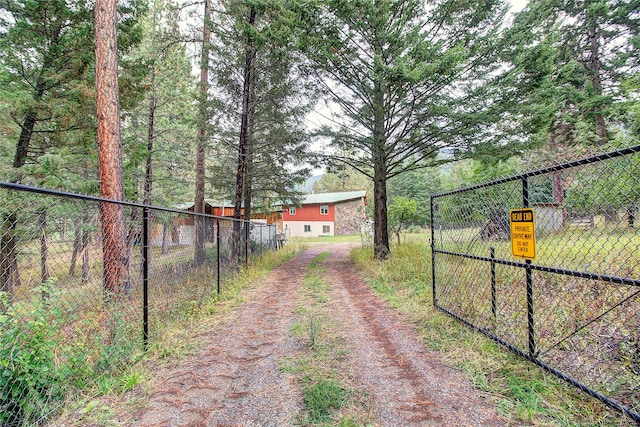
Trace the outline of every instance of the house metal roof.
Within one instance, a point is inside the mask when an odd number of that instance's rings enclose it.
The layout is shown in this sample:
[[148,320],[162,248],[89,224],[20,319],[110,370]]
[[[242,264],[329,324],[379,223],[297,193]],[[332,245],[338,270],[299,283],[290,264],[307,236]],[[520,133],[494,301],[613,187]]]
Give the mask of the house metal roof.
[[[221,201],[213,199],[205,199],[205,203],[212,207],[234,207],[234,202],[226,200]],[[174,206],[175,209],[182,210],[188,210],[194,206],[194,202],[186,202],[181,204]]]
[[[366,197],[366,190],[361,190],[357,191],[339,192],[314,194],[308,194],[301,199],[301,204],[321,204],[325,203],[328,204],[360,199]],[[213,207],[233,207],[234,203],[231,201],[225,200],[221,201],[213,199],[205,199],[205,203]],[[187,210],[192,208],[194,204],[193,202],[187,202],[174,206],[175,209],[183,210]]]
[[360,190],[358,191],[340,192],[328,193],[312,194],[306,195],[302,201],[302,204],[311,204],[330,203],[334,203],[352,200],[360,199],[366,197],[366,190]]

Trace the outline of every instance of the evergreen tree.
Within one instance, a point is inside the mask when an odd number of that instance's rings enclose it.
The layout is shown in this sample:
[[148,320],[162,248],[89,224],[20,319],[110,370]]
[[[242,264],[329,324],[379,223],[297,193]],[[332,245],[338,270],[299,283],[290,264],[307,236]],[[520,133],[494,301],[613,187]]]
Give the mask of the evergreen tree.
[[[96,109],[100,180],[100,197],[115,200],[124,200],[124,193],[118,80],[117,35],[117,11],[116,0],[97,0],[95,11],[95,34],[96,44],[95,48],[96,66]],[[127,277],[127,256],[125,243],[125,227],[124,206],[110,203],[101,203],[102,223],[103,257],[103,283],[106,300],[120,297],[125,289]]]
[[[5,178],[34,184],[92,193],[97,193],[97,164],[95,154],[95,120],[93,3],[80,0],[21,0],[0,3],[0,93],[3,99],[0,126],[9,131],[3,135],[1,156],[11,160],[0,172]],[[126,53],[139,41],[140,33],[137,24],[140,14],[144,12],[144,2],[127,2],[119,3],[118,30],[118,49],[121,56],[121,87],[126,99],[123,105],[127,106],[136,99],[135,94],[140,92],[135,83],[136,66],[126,60]]]
[[319,2],[301,2],[296,10],[303,25],[301,43],[306,55],[321,72],[318,76],[327,96],[340,107],[341,116],[335,119],[341,124],[327,132],[336,147],[348,149],[353,155],[334,157],[370,176],[374,182],[374,257],[382,260],[390,254],[387,222],[387,180],[405,172],[438,164],[435,158],[442,147],[461,147],[467,149],[487,137],[481,86],[496,66],[494,54],[505,6],[500,0],[474,2],[451,0],[427,5],[419,0],[365,0],[349,1],[327,0]]
[[639,1],[583,0],[579,1],[571,0],[562,1],[532,0],[524,10],[516,15],[516,19],[507,37],[510,46],[509,59],[513,67],[507,75],[509,94],[504,98],[514,103],[518,121],[523,124],[524,135],[534,146],[549,145],[552,152],[558,153],[563,148],[579,145],[606,145],[610,138],[610,123],[616,113],[616,103],[621,97],[621,78],[637,65],[637,50],[634,46],[640,20],[637,15]]
[[144,33],[141,45],[131,56],[145,66],[146,74],[140,85],[145,88],[146,99],[124,113],[126,125],[123,130],[125,145],[126,179],[130,187],[129,194],[141,193],[143,203],[158,205],[171,205],[185,200],[185,195],[191,191],[194,176],[193,163],[196,136],[194,126],[197,113],[195,109],[196,89],[183,38],[177,26],[177,7],[170,0],[155,0],[150,6],[150,12],[143,22]]
[[410,171],[392,178],[388,184],[388,193],[389,197],[392,201],[398,198],[405,198],[416,201],[417,205],[415,214],[412,218],[415,224],[424,227],[428,226],[431,214],[430,209],[430,195],[439,192],[443,190],[443,177],[439,168],[426,168],[424,169]]
[[[0,10],[1,28],[0,46],[1,56],[0,81],[4,94],[9,95],[8,112],[20,129],[15,137],[12,165],[15,169],[13,179],[22,180],[25,174],[23,168],[27,164],[34,164],[54,147],[59,149],[67,143],[66,132],[74,130],[85,130],[92,127],[86,113],[92,108],[93,91],[90,71],[93,61],[93,31],[91,3],[81,0],[18,0],[10,2],[3,2]],[[45,165],[43,173],[48,174]]]
[[229,0],[217,16],[215,54],[217,63],[216,78],[220,89],[219,98],[224,114],[220,116],[221,136],[218,146],[219,165],[214,166],[215,174],[221,187],[219,195],[223,197],[234,195],[235,216],[239,218],[240,208],[244,208],[244,218],[248,219],[255,203],[258,210],[265,207],[263,203],[297,197],[296,187],[308,177],[306,137],[302,119],[310,108],[308,81],[303,78],[295,58],[291,53],[290,23],[286,19],[286,12],[281,1],[242,2]]

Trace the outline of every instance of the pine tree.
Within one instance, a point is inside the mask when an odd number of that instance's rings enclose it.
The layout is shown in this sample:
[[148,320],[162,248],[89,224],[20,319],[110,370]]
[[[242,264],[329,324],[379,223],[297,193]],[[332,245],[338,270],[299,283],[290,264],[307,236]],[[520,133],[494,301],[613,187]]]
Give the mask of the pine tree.
[[[303,116],[309,111],[310,103],[304,96],[310,92],[300,76],[295,59],[291,54],[290,24],[285,20],[286,12],[281,1],[252,2],[250,6],[244,2],[230,1],[225,3],[225,10],[217,15],[215,51],[217,65],[215,75],[221,89],[219,99],[225,112],[220,119],[223,130],[218,149],[218,158],[223,159],[215,169],[223,188],[221,196],[234,195],[235,216],[240,220],[240,211],[244,208],[244,220],[249,218],[255,201],[259,209],[264,207],[265,201],[280,200],[296,196],[295,186],[303,182],[309,171],[306,165],[306,135],[301,125]],[[234,171],[229,170],[229,164],[234,164]]]
[[143,22],[144,33],[141,45],[130,55],[144,65],[146,74],[140,85],[145,88],[146,99],[123,114],[128,124],[123,130],[125,151],[126,173],[125,178],[129,183],[131,194],[141,193],[144,204],[169,205],[184,201],[192,186],[194,173],[193,166],[196,136],[194,126],[197,113],[193,103],[197,96],[195,83],[191,73],[191,66],[182,36],[177,25],[177,7],[169,0],[154,0],[150,12]]
[[387,180],[405,172],[433,165],[438,151],[444,147],[459,147],[469,149],[480,137],[472,138],[483,131],[482,102],[469,102],[471,96],[478,97],[486,75],[491,73],[496,65],[494,54],[505,6],[501,1],[471,2],[451,0],[428,5],[418,0],[375,0],[339,1],[328,0],[319,2],[299,2],[296,11],[303,26],[300,32],[301,47],[315,68],[319,69],[318,80],[331,100],[340,107],[339,125],[325,133],[332,138],[333,146],[352,154],[331,156],[369,175],[374,181],[374,257],[381,260],[389,255],[389,240],[387,223]]
[[[77,113],[84,111],[77,106],[90,105],[92,92],[87,85],[92,83],[89,73],[93,61],[92,6],[83,0],[68,1],[62,0],[17,0],[3,4],[0,24],[5,30],[0,39],[0,49],[2,53],[2,82],[11,97],[11,115],[20,128],[15,144],[15,151],[12,164],[14,168],[23,168],[28,162],[35,163],[40,156],[44,155],[52,144],[61,145],[61,135],[66,132],[86,128],[86,117]],[[25,173],[20,169],[14,179],[21,180]]]
[[635,66],[633,40],[637,35],[640,19],[631,12],[639,6],[638,1],[623,2],[604,0],[560,1],[532,0],[526,8],[516,16],[514,24],[506,38],[511,48],[508,60],[513,66],[505,78],[510,84],[509,95],[504,98],[513,102],[517,118],[534,146],[550,145],[550,150],[557,153],[559,148],[580,145],[606,145],[610,138],[609,124],[616,113],[616,102],[621,96],[621,78]]

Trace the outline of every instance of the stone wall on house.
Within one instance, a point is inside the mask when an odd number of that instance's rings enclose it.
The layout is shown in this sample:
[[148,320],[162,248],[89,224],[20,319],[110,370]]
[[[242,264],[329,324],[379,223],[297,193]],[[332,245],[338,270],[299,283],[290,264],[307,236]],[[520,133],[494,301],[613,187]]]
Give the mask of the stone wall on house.
[[353,200],[335,204],[335,235],[351,235],[360,233],[360,228],[363,220],[366,218],[364,202],[361,200]]

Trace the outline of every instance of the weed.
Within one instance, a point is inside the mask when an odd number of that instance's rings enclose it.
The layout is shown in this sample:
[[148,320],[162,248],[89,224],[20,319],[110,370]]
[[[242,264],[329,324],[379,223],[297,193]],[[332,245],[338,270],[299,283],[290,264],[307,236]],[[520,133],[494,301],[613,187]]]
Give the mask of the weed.
[[323,379],[307,385],[304,389],[304,401],[307,414],[305,423],[314,425],[321,423],[325,423],[329,421],[334,410],[338,410],[346,404],[352,392],[348,390],[332,379]]
[[499,411],[518,422],[522,421],[536,425],[556,425],[573,426],[577,425],[614,426],[633,425],[608,408],[503,348],[491,340],[477,333],[433,308],[431,290],[431,269],[429,249],[425,242],[413,242],[394,247],[391,258],[383,263],[372,260],[370,248],[352,250],[351,256],[373,289],[393,307],[404,314],[416,324],[425,345],[446,355],[444,360],[462,370],[475,386],[494,395]]
[[[310,264],[301,289],[302,301],[295,311],[304,321],[295,324],[291,329],[292,334],[306,340],[304,350],[297,355],[292,365],[286,364],[290,372],[294,374],[301,385],[304,397],[305,411],[299,418],[299,423],[303,425],[337,425],[347,427],[365,424],[361,420],[367,411],[360,411],[366,404],[363,400],[355,398],[356,392],[350,385],[346,363],[348,351],[344,346],[344,339],[332,331],[331,315],[328,311],[330,284],[324,279],[325,269],[321,262],[331,254],[323,251]],[[349,414],[354,408],[357,415],[353,416]]]
[[145,381],[145,375],[141,372],[136,371],[132,371],[123,375],[119,379],[119,390],[122,394],[130,391],[134,389],[138,385]]
[[316,349],[320,341],[320,336],[322,329],[322,323],[319,317],[315,315],[309,316],[308,337],[308,344],[311,349]]
[[49,305],[48,299],[56,295],[52,285],[56,279],[51,279],[35,290],[31,303],[17,302],[10,305],[7,294],[0,296],[8,310],[0,316],[0,369],[0,425],[5,426],[14,426],[32,423],[48,416],[59,408],[68,389],[83,383],[84,375],[91,370],[80,348],[73,346],[61,346],[58,341],[62,331],[62,317],[58,308]]

